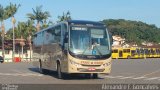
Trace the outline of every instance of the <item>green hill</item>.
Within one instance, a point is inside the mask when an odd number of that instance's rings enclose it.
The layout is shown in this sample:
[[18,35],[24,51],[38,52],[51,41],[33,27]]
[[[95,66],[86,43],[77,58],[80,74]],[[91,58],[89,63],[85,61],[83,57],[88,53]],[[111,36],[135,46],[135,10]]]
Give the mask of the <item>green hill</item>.
[[116,20],[114,19],[108,19],[104,20],[101,22],[105,23],[112,34],[113,35],[118,35],[124,38],[125,38],[127,43],[135,43],[139,45],[143,42],[145,41],[147,42],[160,43],[160,28],[158,28],[154,25],[150,25],[142,22],[140,21],[133,21],[121,19]]

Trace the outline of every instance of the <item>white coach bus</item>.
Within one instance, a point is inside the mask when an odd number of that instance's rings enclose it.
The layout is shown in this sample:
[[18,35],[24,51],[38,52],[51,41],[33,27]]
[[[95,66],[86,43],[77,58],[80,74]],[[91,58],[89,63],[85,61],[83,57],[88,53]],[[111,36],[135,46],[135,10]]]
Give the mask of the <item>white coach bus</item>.
[[44,70],[50,70],[57,71],[57,74],[58,78],[63,78],[63,74],[65,73],[72,74],[78,73],[79,74],[84,74],[89,75],[90,78],[97,78],[99,73],[105,73],[109,74],[111,70],[111,41],[108,30],[107,29],[105,25],[99,22],[88,21],[76,20],[69,20],[71,21],[67,21],[56,24],[40,31],[34,34],[33,43],[33,60],[38,62],[39,69],[42,74],[46,71]]

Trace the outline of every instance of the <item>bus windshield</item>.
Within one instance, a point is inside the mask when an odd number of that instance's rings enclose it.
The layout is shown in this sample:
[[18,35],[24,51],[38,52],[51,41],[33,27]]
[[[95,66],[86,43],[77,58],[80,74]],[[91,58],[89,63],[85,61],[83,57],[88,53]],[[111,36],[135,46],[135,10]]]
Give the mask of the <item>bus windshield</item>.
[[77,55],[87,55],[102,56],[110,54],[111,52],[109,45],[110,43],[108,37],[108,33],[106,32],[106,28],[104,27],[100,28],[96,27],[78,27],[72,26],[70,30],[70,41],[69,50],[73,53]]

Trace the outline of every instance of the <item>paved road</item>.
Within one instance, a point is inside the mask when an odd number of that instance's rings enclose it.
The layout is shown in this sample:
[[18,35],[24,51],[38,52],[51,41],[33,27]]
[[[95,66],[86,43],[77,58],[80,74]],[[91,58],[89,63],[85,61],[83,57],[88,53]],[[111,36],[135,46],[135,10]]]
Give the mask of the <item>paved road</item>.
[[103,74],[99,75],[99,79],[89,79],[85,78],[82,76],[71,76],[69,78],[67,74],[66,77],[68,77],[63,80],[57,79],[56,76],[55,72],[51,72],[45,75],[38,72],[38,69],[33,66],[32,63],[25,63],[27,62],[19,63],[6,63],[0,64],[0,83],[3,84],[85,84],[83,85],[88,84],[160,84],[160,59],[136,59],[126,60],[123,59],[119,60],[113,60],[112,65],[112,71],[110,75],[107,75]]

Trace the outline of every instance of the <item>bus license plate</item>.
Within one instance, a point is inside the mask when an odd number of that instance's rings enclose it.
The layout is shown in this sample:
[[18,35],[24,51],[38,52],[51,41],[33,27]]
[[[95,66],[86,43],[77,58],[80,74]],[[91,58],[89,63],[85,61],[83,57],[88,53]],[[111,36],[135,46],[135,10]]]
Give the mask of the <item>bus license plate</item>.
[[88,68],[89,71],[95,71],[97,69],[93,68]]

